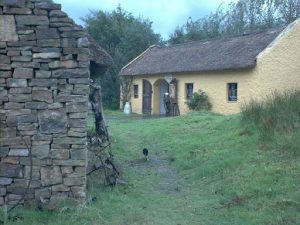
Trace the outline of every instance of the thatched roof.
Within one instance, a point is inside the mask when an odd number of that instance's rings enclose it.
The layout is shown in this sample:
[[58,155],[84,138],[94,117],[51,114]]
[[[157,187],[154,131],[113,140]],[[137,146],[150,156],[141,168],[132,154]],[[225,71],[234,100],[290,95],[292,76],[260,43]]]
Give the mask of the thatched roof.
[[283,28],[275,28],[263,32],[234,37],[230,37],[213,40],[192,42],[170,46],[163,47],[159,46],[152,46],[121,70],[119,75],[140,75],[169,73],[186,72],[200,72],[209,71],[228,70],[252,68],[256,65],[256,58],[283,30]]
[[91,61],[95,64],[99,66],[106,66],[104,67],[110,66],[113,64],[113,60],[111,56],[94,40],[91,35],[87,34],[87,36],[89,43],[90,55]]

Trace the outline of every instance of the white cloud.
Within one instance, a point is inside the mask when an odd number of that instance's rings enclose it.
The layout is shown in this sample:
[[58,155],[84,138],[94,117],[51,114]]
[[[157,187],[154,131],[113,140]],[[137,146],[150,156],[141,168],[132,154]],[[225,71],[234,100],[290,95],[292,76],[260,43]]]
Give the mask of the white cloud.
[[82,23],[79,19],[88,14],[90,8],[91,9],[110,11],[116,8],[120,3],[122,8],[136,16],[142,16],[145,18],[149,18],[153,23],[153,27],[155,32],[162,34],[164,38],[167,38],[170,33],[174,30],[177,25],[181,25],[185,23],[189,17],[196,19],[203,17],[216,9],[222,2],[227,3],[232,1],[230,0],[211,0],[207,1],[201,0],[195,1],[197,0],[86,0],[83,4],[82,0],[55,0],[55,2],[61,3],[64,11],[68,13],[70,17],[74,19],[78,23]]

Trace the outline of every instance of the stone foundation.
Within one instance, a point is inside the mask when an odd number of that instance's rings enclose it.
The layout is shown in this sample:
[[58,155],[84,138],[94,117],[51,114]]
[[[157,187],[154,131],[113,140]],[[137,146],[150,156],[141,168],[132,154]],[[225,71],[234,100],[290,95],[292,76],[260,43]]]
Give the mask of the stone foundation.
[[[0,207],[5,205],[12,206],[21,198],[27,190],[28,181],[32,179],[30,188],[25,201],[34,200],[54,204],[65,198],[84,199],[86,182],[86,129],[89,87],[90,65],[88,43],[85,32],[61,11],[61,5],[45,0],[0,0],[0,161]],[[30,153],[32,157],[32,175],[31,172],[31,160]]]

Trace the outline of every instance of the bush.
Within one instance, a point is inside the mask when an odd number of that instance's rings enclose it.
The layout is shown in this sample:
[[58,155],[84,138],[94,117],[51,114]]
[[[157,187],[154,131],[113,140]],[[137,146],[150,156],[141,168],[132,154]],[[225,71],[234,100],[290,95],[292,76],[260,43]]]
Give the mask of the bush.
[[207,95],[204,91],[200,90],[198,90],[198,92],[193,93],[193,94],[192,98],[187,101],[186,104],[187,104],[189,109],[192,110],[199,111],[203,110],[207,110],[207,111],[211,110],[212,106]]

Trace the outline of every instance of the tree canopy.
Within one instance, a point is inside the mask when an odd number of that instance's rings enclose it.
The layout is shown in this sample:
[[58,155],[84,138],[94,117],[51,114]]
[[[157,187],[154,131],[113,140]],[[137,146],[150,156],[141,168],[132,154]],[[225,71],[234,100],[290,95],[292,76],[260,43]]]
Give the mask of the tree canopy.
[[110,12],[106,12],[101,10],[97,11],[92,11],[82,20],[85,22],[85,26],[87,30],[91,35],[101,46],[107,50],[114,60],[114,65],[101,77],[97,81],[102,85],[103,99],[104,107],[115,108],[119,108],[120,88],[120,81],[118,74],[122,67],[124,66],[140,54],[151,45],[161,43],[161,36],[152,30],[152,22],[141,17],[136,18],[132,14],[127,12],[119,6],[116,9]]
[[235,35],[240,35],[246,33],[250,33],[270,28],[288,24],[300,16],[300,0],[240,0],[235,3],[233,2],[228,5],[221,4],[216,11],[203,18],[194,21],[191,17],[185,24],[177,27],[172,34],[170,34],[168,42],[170,44],[176,44],[191,41],[207,39],[224,36]]

